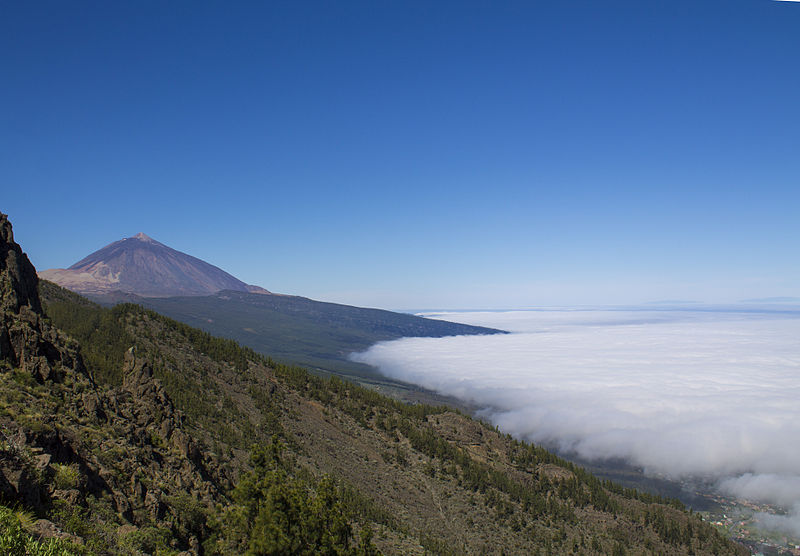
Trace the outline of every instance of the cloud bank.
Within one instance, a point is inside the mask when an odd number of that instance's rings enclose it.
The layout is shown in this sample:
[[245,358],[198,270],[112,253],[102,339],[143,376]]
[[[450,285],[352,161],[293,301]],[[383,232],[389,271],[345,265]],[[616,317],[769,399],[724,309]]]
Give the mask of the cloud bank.
[[384,374],[485,406],[484,415],[502,430],[530,441],[552,445],[590,459],[621,457],[652,474],[676,478],[695,477],[719,482],[719,489],[742,498],[779,505],[792,512],[787,516],[760,515],[764,525],[800,535],[800,314],[655,311],[522,311],[498,313],[443,313],[427,316],[511,330],[513,334],[481,337],[409,338],[378,344],[353,359],[377,366]]

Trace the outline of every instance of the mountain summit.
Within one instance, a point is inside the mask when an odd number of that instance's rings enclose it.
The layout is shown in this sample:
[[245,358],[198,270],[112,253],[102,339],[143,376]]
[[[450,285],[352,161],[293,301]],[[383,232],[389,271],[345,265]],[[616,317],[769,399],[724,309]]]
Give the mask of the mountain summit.
[[171,248],[142,233],[114,242],[93,253],[66,269],[52,269],[39,272],[40,277],[82,294],[89,295],[99,295],[120,291],[146,297],[193,296],[212,294],[221,290],[230,290],[255,293],[270,293],[261,287],[248,285],[217,267],[199,259]]

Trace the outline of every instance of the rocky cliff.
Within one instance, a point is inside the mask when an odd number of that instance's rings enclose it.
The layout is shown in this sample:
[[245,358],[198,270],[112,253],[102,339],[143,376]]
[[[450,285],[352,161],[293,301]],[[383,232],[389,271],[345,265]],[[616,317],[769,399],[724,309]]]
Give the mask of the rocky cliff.
[[47,380],[59,381],[65,371],[86,372],[74,346],[64,338],[44,319],[38,292],[38,279],[35,269],[21,249],[14,241],[12,227],[6,215],[0,213],[0,359],[20,368],[40,382]]
[[[232,486],[225,467],[208,455],[184,428],[184,420],[145,359],[138,357],[132,347],[126,354],[121,371],[123,379],[121,388],[99,388],[82,362],[76,343],[56,330],[42,311],[35,270],[14,239],[7,216],[0,214],[0,419],[0,502],[24,505],[40,516],[57,517],[63,522],[86,520],[86,526],[101,519],[111,534],[135,534],[147,527],[172,527],[179,533],[172,538],[173,547],[197,553],[204,522],[186,523],[192,516],[185,506],[213,507]],[[79,527],[69,534],[49,519],[39,519],[30,528],[39,537],[60,537],[82,544]]]

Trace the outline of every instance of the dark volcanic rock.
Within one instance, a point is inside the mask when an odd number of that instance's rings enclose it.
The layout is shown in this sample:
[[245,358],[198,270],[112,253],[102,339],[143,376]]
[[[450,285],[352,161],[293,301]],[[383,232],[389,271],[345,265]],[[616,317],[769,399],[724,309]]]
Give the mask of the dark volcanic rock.
[[0,212],[0,275],[2,282],[0,286],[0,310],[19,313],[22,308],[26,306],[35,313],[41,313],[42,309],[37,290],[38,279],[35,269],[18,244],[14,242],[12,227],[6,215]]
[[44,489],[38,478],[34,468],[25,458],[21,450],[7,450],[0,451],[0,500],[16,500],[29,507],[38,508],[42,505],[45,495]]
[[84,366],[76,350],[44,318],[38,291],[38,279],[35,269],[18,244],[14,243],[12,227],[6,215],[0,213],[0,301],[0,361],[5,361],[28,372],[39,381],[58,381],[65,370],[84,372]]
[[66,533],[60,529],[57,525],[50,521],[45,519],[39,519],[33,524],[31,532],[40,540],[55,539],[60,539],[79,544],[83,544],[83,539]]

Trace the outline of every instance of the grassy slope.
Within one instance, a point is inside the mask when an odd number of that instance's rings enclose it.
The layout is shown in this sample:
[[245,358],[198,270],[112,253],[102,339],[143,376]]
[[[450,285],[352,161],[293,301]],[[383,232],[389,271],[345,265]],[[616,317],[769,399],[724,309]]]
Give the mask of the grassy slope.
[[[119,382],[116,349],[102,350],[103,329],[111,328],[147,356],[177,407],[184,411],[193,434],[235,469],[243,470],[249,444],[265,444],[274,433],[284,438],[294,468],[318,477],[329,473],[344,487],[348,509],[358,524],[373,524],[376,544],[387,553],[497,553],[500,548],[512,553],[644,554],[744,553],[697,518],[682,511],[679,505],[600,481],[579,468],[539,448],[516,441],[479,422],[445,408],[420,405],[409,406],[340,380],[317,378],[298,368],[285,366],[138,307],[126,305],[109,310],[92,305],[46,285],[45,303],[53,320],[84,344],[87,363],[105,383]],[[231,549],[224,538],[207,539],[208,548]]]

